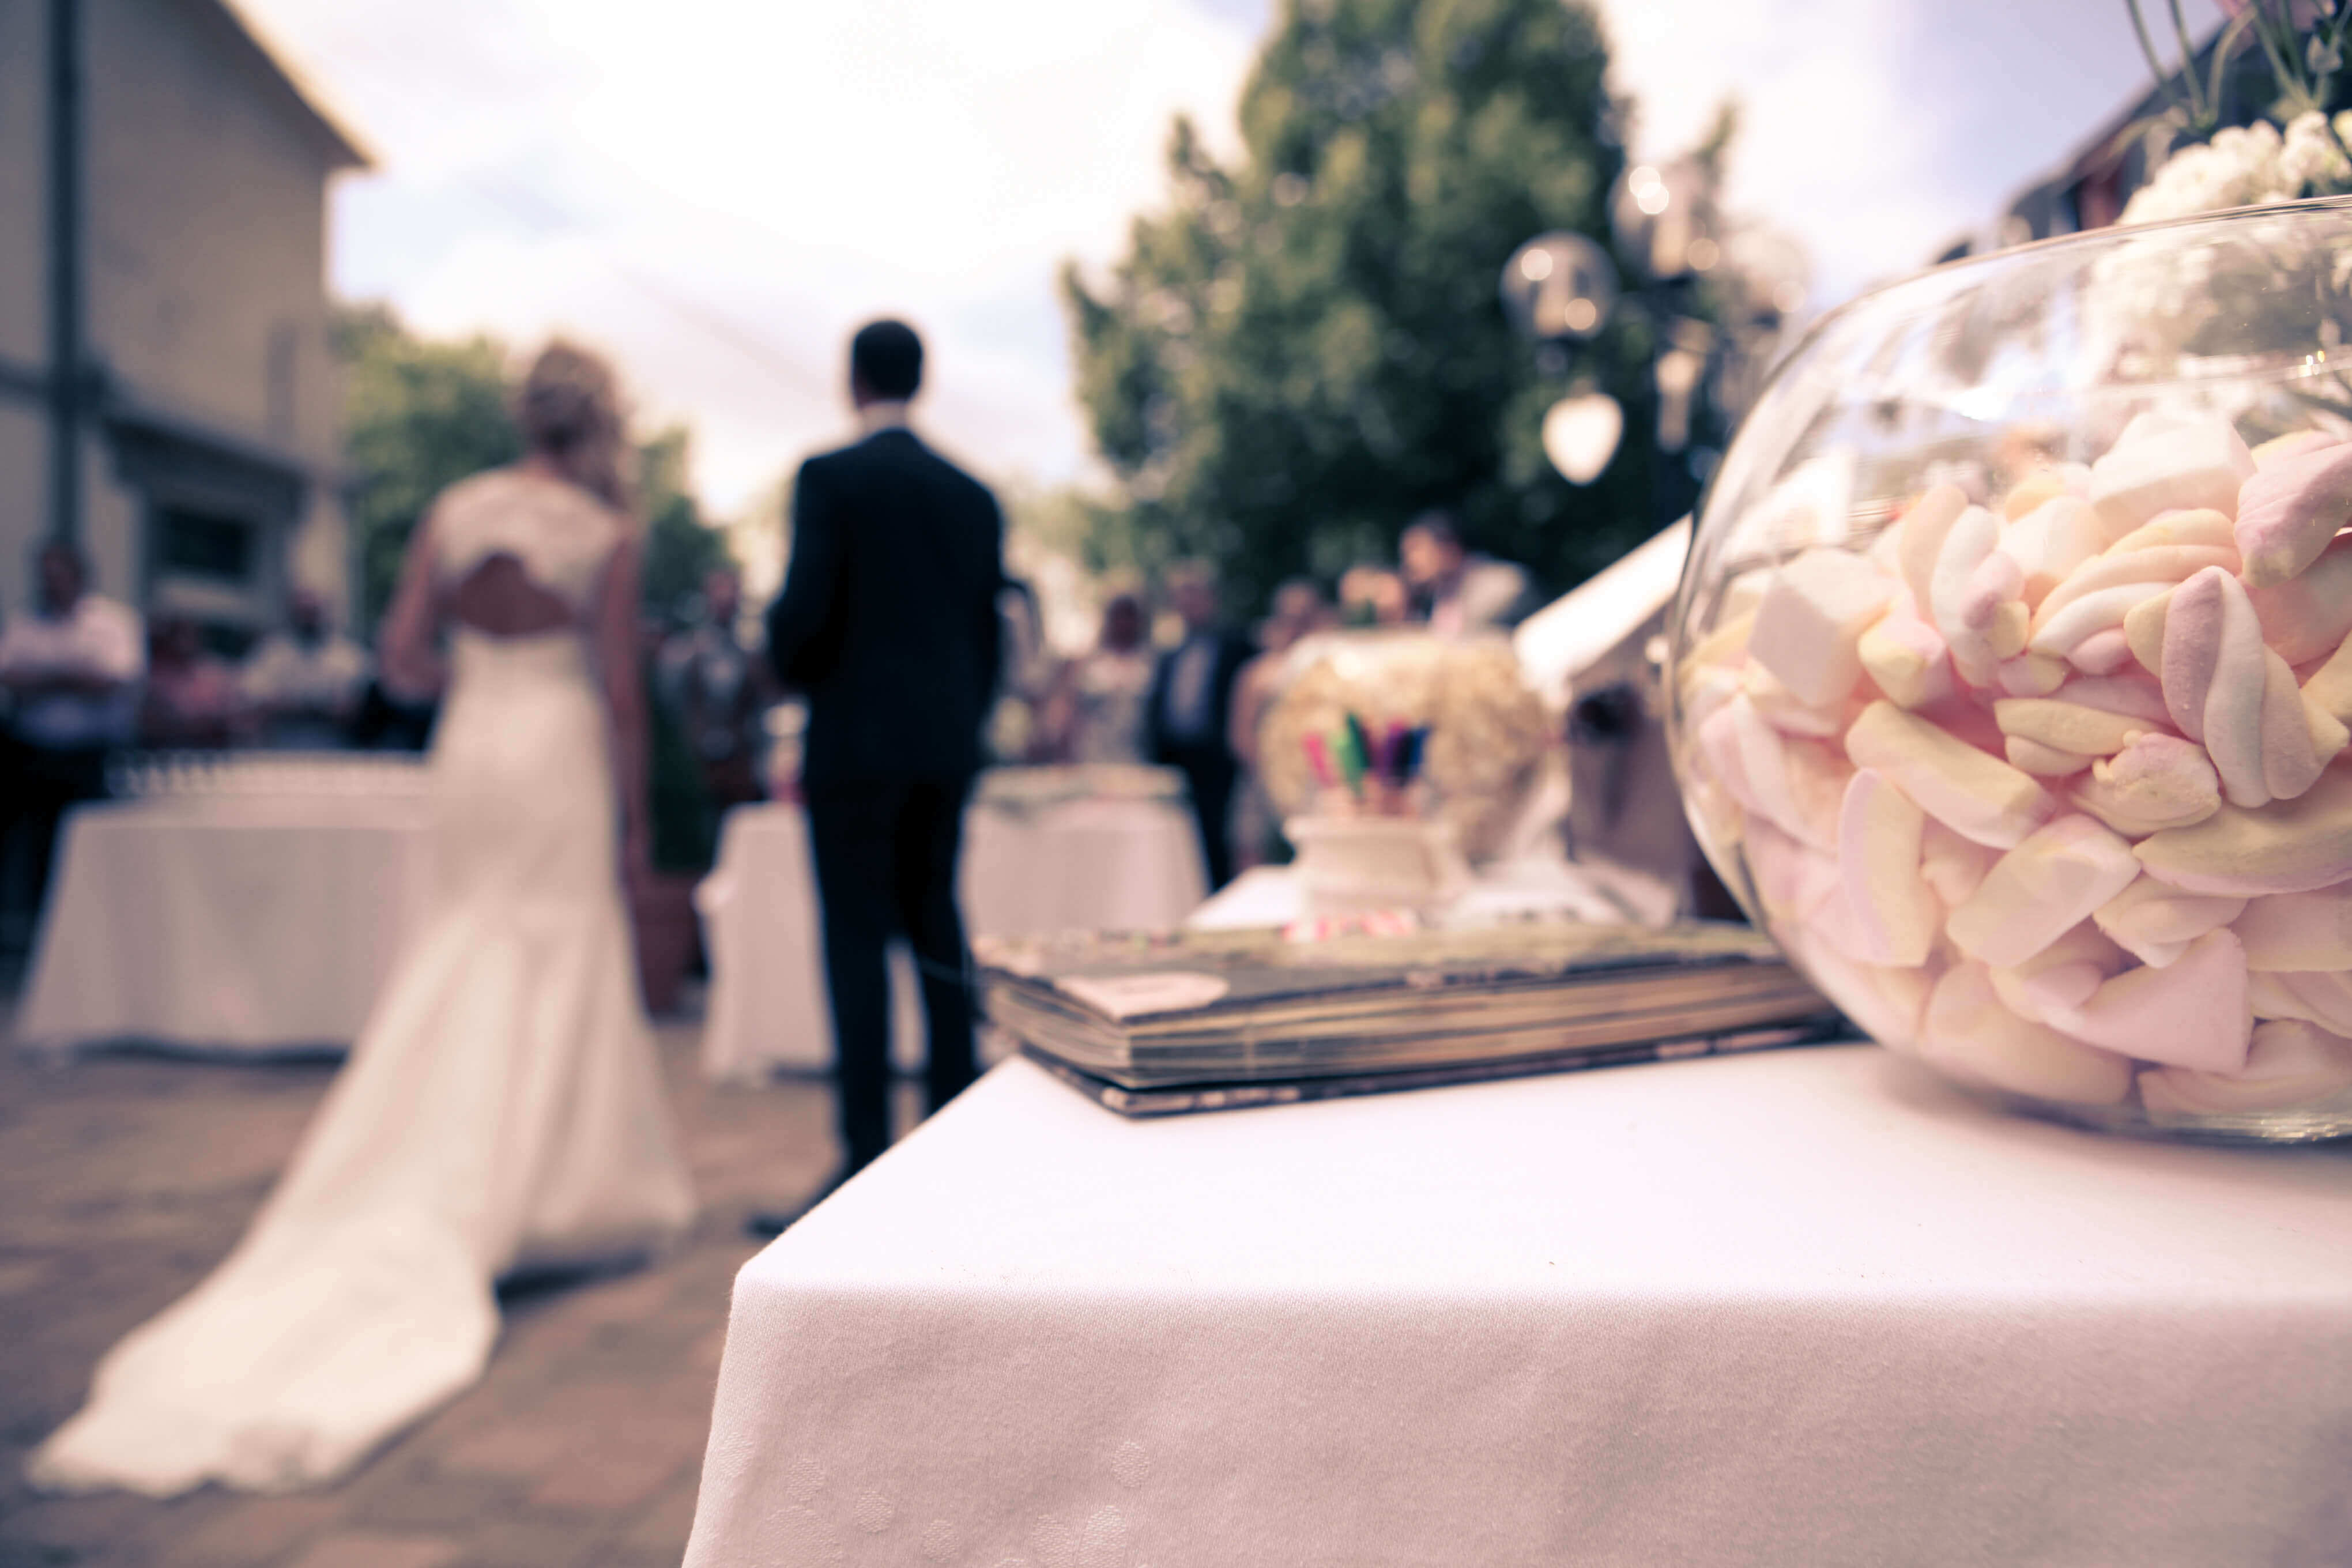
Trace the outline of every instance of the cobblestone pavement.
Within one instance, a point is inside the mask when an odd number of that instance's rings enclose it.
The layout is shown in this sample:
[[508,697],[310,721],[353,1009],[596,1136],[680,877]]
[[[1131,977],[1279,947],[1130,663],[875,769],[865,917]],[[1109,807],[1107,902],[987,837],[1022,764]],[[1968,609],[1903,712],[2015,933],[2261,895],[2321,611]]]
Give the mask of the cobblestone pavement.
[[204,1568],[674,1568],[690,1524],[732,1275],[759,1246],[741,1233],[745,1213],[811,1192],[835,1161],[828,1092],[813,1079],[753,1089],[711,1088],[695,1071],[696,1025],[662,1027],[667,1080],[696,1173],[703,1215],[686,1246],[639,1271],[509,1293],[504,1333],[484,1381],[400,1437],[338,1488],[270,1499],[207,1489],[164,1504],[121,1494],[54,1500],[29,1493],[20,1476],[25,1453],[79,1403],[96,1358],[122,1333],[194,1284],[234,1242],[281,1165],[333,1072],[331,1064],[243,1064],[110,1055],[56,1068],[29,1061],[0,1034],[0,1568],[152,1564]]

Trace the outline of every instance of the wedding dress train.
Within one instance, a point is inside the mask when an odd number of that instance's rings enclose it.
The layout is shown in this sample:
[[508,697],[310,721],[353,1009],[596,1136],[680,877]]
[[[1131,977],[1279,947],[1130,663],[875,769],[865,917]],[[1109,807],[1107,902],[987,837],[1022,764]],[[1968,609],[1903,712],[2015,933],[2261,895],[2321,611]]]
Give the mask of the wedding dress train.
[[[33,1455],[29,1478],[50,1490],[118,1487],[166,1497],[210,1480],[269,1491],[328,1481],[480,1375],[499,1326],[494,1282],[517,1268],[591,1262],[638,1254],[681,1232],[694,1211],[641,1005],[617,875],[605,713],[582,635],[568,630],[510,639],[460,630],[431,765],[436,805],[434,904],[279,1183],[236,1249],[200,1287],[123,1339],[97,1367],[89,1402]],[[490,552],[517,554],[534,578],[583,601],[597,560],[577,560],[597,536],[560,515],[562,498],[505,492],[477,479],[472,510],[451,504],[443,570],[456,574]]]

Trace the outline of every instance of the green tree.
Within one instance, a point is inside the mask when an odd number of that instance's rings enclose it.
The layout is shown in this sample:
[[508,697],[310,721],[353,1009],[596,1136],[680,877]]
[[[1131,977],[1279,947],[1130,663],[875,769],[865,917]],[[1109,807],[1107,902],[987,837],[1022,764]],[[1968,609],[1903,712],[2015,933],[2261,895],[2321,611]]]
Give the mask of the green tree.
[[1586,0],[1287,0],[1240,103],[1243,153],[1229,168],[1210,155],[1189,122],[1177,121],[1169,146],[1173,200],[1133,223],[1128,253],[1098,287],[1065,269],[1080,396],[1125,500],[1097,510],[1088,551],[1097,563],[1152,567],[1179,553],[1213,556],[1248,595],[1300,570],[1328,576],[1356,561],[1389,557],[1401,527],[1423,508],[1454,508],[1474,544],[1528,563],[1551,589],[1570,585],[1654,531],[1652,330],[1640,311],[1619,310],[1575,365],[1625,405],[1628,438],[1604,476],[1580,490],[1559,479],[1541,452],[1540,419],[1568,384],[1560,365],[1546,370],[1507,325],[1496,295],[1501,266],[1521,241],[1552,228],[1576,229],[1607,244],[1606,197],[1622,167],[1621,107],[1607,91],[1605,41]]
[[[387,308],[379,304],[344,309],[337,320],[337,344],[345,366],[347,463],[352,476],[348,503],[361,563],[362,630],[374,627],[389,603],[410,534],[438,492],[471,474],[516,460],[523,447],[510,414],[510,354],[499,341],[480,335],[458,342],[435,342],[411,333]],[[646,523],[643,599],[648,609],[665,614],[700,584],[706,571],[727,561],[725,537],[704,521],[688,477],[690,434],[672,426],[639,447],[639,510]]]

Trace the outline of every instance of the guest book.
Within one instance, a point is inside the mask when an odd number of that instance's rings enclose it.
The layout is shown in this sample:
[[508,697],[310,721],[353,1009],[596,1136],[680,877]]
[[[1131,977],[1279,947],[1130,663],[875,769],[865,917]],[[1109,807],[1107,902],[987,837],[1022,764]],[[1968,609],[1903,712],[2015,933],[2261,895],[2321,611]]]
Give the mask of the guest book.
[[1790,969],[1769,940],[1742,925],[1694,921],[1663,929],[1552,923],[1296,940],[1276,930],[1104,934],[980,942],[977,945],[987,1016],[1032,1058],[1113,1110],[1136,1116],[1242,1107],[1836,1038],[1844,1028],[1833,1007]]

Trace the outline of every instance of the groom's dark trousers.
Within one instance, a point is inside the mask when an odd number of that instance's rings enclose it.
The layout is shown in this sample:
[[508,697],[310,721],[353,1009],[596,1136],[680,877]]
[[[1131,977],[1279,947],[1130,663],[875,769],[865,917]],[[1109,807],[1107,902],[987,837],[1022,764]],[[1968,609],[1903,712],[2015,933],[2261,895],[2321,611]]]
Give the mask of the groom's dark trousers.
[[809,710],[803,781],[820,899],[845,1167],[854,1172],[889,1143],[889,993],[885,950],[892,934],[906,936],[919,965],[929,1038],[928,1100],[933,1110],[972,1080],[974,1067],[969,959],[955,896],[962,809],[981,762],[980,731],[995,697],[1001,643],[1002,516],[992,494],[899,426],[803,463],[794,484],[791,560],[784,588],[769,614],[769,650],[780,679],[807,694]]

